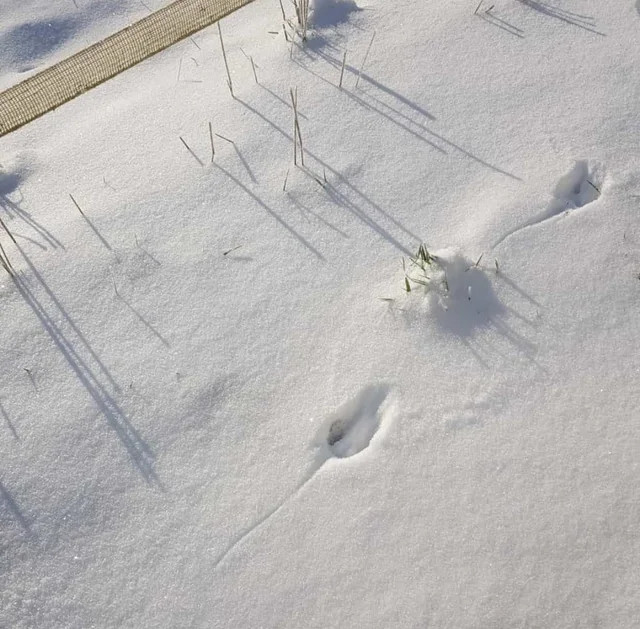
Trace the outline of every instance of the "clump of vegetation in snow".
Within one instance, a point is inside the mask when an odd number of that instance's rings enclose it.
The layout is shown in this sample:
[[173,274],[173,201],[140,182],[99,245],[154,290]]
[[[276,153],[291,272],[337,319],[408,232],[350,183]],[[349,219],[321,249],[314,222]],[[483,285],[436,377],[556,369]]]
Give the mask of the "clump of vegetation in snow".
[[413,298],[417,296],[425,297],[429,307],[433,312],[448,313],[449,317],[455,313],[474,317],[482,312],[496,310],[497,304],[488,276],[480,267],[482,256],[474,263],[456,249],[451,248],[430,252],[425,244],[421,244],[414,256],[402,260],[404,274],[403,281],[403,290]]
[[[404,290],[409,294],[412,290],[412,285],[420,285],[428,290],[434,286],[434,275],[440,275],[441,268],[436,257],[430,254],[425,244],[421,244],[419,247],[415,256],[409,256],[409,265],[403,257],[402,261],[404,273]],[[446,273],[442,280],[446,284]]]

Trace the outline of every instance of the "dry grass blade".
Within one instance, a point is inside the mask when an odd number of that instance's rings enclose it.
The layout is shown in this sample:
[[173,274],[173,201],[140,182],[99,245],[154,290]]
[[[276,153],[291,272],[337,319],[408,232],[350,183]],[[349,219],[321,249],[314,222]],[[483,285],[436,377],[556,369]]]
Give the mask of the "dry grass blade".
[[294,110],[293,133],[294,150],[293,157],[294,165],[297,165],[297,141],[296,126],[297,128],[296,121],[296,104],[293,90],[294,89],[290,88],[290,93],[292,104]]
[[345,69],[347,52],[346,49],[343,56],[343,58],[340,77],[339,84],[339,88],[342,89],[343,78]]
[[306,41],[307,37],[308,18],[309,10],[309,0],[293,0],[293,4],[296,12],[296,16],[300,27],[301,35],[303,41]]
[[233,141],[218,133],[215,133],[215,136],[220,138],[228,142],[228,143],[235,144]]
[[302,166],[306,165],[305,164],[304,159],[304,152],[303,145],[300,128],[298,116],[297,103],[297,87],[296,90],[290,89],[291,96],[294,113],[294,165],[296,162],[295,143],[296,135],[300,144],[300,154]]
[[211,148],[211,162],[213,163],[215,155],[215,151],[213,138],[212,123],[209,121],[208,125],[209,129],[210,142]]

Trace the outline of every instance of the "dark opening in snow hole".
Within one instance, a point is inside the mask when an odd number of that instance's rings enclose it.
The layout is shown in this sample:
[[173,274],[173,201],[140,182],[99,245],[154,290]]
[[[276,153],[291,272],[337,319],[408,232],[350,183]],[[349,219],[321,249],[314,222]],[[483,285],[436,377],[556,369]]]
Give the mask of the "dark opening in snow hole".
[[583,160],[576,162],[572,170],[559,180],[554,193],[558,210],[577,209],[597,200],[600,196],[604,179],[602,168],[597,164]]
[[352,456],[367,448],[379,428],[383,418],[383,405],[388,393],[388,387],[380,385],[367,387],[357,397],[351,400],[338,409],[329,420],[326,436],[326,442],[332,454],[339,458],[343,458]]

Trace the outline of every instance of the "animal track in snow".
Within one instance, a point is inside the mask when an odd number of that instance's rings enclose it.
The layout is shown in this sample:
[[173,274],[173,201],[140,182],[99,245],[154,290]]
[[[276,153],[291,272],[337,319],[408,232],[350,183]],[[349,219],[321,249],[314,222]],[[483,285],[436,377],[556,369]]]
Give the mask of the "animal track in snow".
[[550,207],[550,211],[560,212],[580,208],[600,198],[604,178],[602,169],[599,165],[585,161],[578,161],[569,173],[559,181],[554,192],[554,201]]
[[259,519],[237,535],[215,561],[214,569],[224,562],[228,555],[302,492],[329,459],[336,458],[345,458],[353,456],[369,447],[376,434],[388,418],[390,411],[387,400],[390,389],[385,385],[371,385],[362,390],[357,396],[344,404],[328,417],[322,426],[313,445],[319,450],[315,461],[304,478],[295,489]]
[[321,445],[324,440],[324,452],[328,457],[347,458],[359,453],[369,446],[387,415],[385,402],[390,389],[385,385],[373,385],[365,388],[354,398],[344,404],[329,417],[321,429],[318,440]]
[[524,224],[517,227],[501,237],[501,238],[492,245],[495,247],[514,234],[524,229],[535,226],[561,215],[566,215],[573,211],[584,207],[600,198],[604,181],[604,169],[599,163],[582,160],[576,162],[571,170],[559,180],[553,193],[553,199],[546,209],[540,214]]

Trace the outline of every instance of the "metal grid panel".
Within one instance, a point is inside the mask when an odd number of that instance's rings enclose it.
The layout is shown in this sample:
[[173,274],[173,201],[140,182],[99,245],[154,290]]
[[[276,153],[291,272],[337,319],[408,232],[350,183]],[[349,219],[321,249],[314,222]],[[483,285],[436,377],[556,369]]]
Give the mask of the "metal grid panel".
[[8,89],[0,94],[0,137],[15,130],[129,68],[235,11],[254,0],[178,0],[126,28]]

